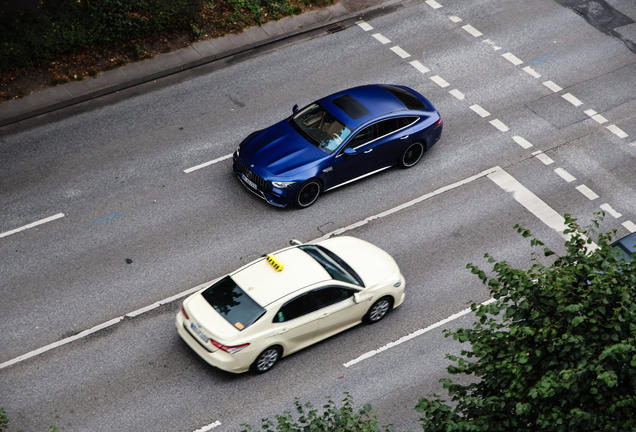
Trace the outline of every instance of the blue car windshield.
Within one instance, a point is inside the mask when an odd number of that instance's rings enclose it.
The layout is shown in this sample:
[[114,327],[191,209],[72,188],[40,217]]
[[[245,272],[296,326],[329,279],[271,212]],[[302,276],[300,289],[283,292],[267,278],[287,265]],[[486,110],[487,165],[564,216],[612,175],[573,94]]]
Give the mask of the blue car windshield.
[[351,130],[318,104],[313,104],[297,112],[291,119],[291,125],[313,144],[324,151],[329,154],[333,153],[347,137],[351,134]]

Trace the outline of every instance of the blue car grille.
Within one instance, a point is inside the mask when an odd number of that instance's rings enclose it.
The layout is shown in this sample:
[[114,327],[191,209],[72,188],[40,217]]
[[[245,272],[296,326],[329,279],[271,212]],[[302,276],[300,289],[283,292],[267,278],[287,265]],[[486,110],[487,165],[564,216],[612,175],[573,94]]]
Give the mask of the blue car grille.
[[262,190],[266,189],[266,181],[261,177],[256,174],[250,170],[244,162],[239,158],[237,158],[237,166],[242,173],[250,180],[258,185]]

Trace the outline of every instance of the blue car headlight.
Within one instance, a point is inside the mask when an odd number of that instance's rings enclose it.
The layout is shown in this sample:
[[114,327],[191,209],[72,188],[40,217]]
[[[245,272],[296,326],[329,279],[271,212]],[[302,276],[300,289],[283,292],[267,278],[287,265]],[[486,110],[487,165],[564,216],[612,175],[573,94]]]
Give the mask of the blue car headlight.
[[273,181],[271,182],[274,187],[281,189],[288,189],[297,183],[294,181]]

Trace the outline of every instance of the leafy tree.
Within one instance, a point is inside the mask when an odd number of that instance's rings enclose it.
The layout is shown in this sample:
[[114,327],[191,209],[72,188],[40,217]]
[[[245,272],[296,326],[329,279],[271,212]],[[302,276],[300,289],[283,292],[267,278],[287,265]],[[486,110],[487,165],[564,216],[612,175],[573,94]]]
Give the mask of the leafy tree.
[[[636,284],[636,259],[626,263],[610,246],[612,233],[599,234],[597,248],[589,253],[592,242],[584,234],[595,234],[596,223],[581,234],[577,221],[566,214],[567,234],[572,235],[565,245],[567,253],[561,257],[544,247],[544,256],[552,256],[550,265],[541,264],[535,255],[532,267],[526,271],[514,269],[506,261],[497,261],[487,254],[488,261],[493,264],[494,277],[489,277],[474,264],[467,265],[488,287],[495,302],[487,305],[472,303],[471,307],[480,319],[470,328],[445,333],[461,342],[469,342],[472,347],[462,350],[460,357],[446,355],[455,364],[447,367],[448,373],[469,375],[477,379],[472,384],[460,385],[449,379],[440,380],[449,393],[451,404],[434,395],[434,399],[421,398],[415,410],[425,415],[421,420],[424,431],[636,431],[636,305],[634,301]],[[525,237],[532,237],[529,231],[516,225],[517,230]],[[531,238],[531,246],[544,246],[539,240]]]
[[[282,415],[276,415],[277,424],[267,418],[262,420],[262,432],[271,432],[276,431],[285,432],[378,432],[382,430],[386,432],[394,431],[391,426],[379,427],[376,417],[369,404],[365,405],[358,413],[354,413],[353,399],[346,391],[342,406],[339,409],[331,398],[327,398],[327,404],[323,406],[324,411],[320,414],[308,401],[303,406],[297,397],[294,404],[299,415],[298,421],[294,419],[290,412],[286,412]],[[250,425],[243,424],[242,432],[250,432],[254,430]]]

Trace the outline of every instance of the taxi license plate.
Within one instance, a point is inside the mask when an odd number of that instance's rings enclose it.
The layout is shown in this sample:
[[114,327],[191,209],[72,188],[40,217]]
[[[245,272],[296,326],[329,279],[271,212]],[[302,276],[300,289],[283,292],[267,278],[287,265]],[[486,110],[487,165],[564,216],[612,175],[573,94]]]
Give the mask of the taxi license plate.
[[243,181],[253,188],[253,189],[257,189],[257,185],[246,177],[245,174],[241,174]]

